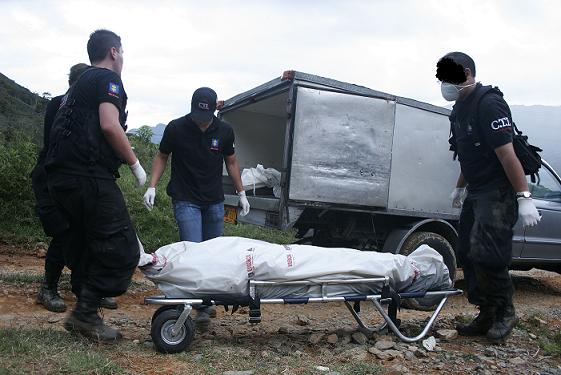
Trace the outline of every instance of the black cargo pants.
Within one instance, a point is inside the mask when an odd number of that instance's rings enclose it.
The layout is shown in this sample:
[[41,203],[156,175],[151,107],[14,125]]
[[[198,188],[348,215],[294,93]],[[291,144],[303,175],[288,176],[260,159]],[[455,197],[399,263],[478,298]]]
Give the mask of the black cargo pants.
[[55,288],[65,265],[64,258],[64,247],[66,243],[66,233],[70,226],[49,195],[47,184],[47,176],[42,163],[38,163],[31,174],[32,186],[36,200],[36,211],[44,231],[47,236],[52,237],[46,256],[45,263],[45,281],[49,288]]
[[71,281],[73,291],[79,296],[81,287],[86,288],[101,297],[114,297],[126,292],[139,259],[139,248],[135,232],[121,192],[115,181],[54,173],[48,175],[48,186],[51,197],[70,225],[66,237],[69,243],[63,247],[66,265],[72,270],[73,276]]
[[462,266],[467,287],[468,301],[474,305],[501,308],[511,306],[514,289],[508,269],[511,262],[513,229],[517,219],[518,206],[513,189],[508,183],[493,188],[475,192],[469,191],[463,205],[460,217],[458,258]]

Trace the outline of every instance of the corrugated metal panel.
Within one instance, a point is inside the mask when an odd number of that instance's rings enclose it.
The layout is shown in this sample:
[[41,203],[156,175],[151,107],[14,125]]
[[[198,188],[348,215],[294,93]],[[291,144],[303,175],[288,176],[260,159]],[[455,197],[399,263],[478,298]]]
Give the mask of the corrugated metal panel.
[[386,207],[388,195],[395,102],[387,100],[337,93],[299,87],[297,94],[289,196],[291,200],[323,202],[340,204],[382,207]]
[[436,213],[457,215],[459,211],[451,206],[449,195],[455,186],[459,173],[458,163],[452,160],[452,154],[448,148],[448,141],[450,127],[448,117],[440,114],[398,104],[396,108],[391,175],[388,209],[419,213],[428,213],[430,217]]

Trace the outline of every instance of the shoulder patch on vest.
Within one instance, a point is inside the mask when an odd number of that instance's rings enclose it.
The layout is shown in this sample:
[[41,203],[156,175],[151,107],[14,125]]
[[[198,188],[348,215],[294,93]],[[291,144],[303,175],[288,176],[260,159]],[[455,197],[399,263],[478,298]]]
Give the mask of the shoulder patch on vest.
[[113,82],[109,82],[108,93],[108,95],[113,96],[118,98],[119,96],[120,89],[120,85]]

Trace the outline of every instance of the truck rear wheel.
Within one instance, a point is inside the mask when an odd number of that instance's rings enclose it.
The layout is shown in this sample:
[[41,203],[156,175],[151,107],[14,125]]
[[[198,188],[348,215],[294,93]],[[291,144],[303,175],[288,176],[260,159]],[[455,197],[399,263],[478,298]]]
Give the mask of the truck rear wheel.
[[[443,260],[448,269],[453,286],[456,272],[456,260],[454,251],[450,243],[441,235],[431,232],[421,232],[423,231],[411,234],[404,243],[400,250],[400,254],[406,256],[410,254],[421,245],[425,244],[436,250],[443,258]],[[440,301],[440,298],[421,298],[419,299],[407,299],[402,302],[402,306],[408,308],[426,311],[433,310]]]

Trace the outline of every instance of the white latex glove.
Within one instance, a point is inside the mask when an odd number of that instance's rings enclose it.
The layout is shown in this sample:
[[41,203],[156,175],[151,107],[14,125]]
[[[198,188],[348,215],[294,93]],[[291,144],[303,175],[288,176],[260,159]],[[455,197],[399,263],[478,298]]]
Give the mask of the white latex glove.
[[142,186],[145,184],[146,180],[146,173],[140,163],[138,159],[134,164],[129,166],[134,176],[136,177],[138,186]]
[[239,203],[242,209],[240,216],[244,216],[248,214],[250,210],[250,205],[246,196],[246,195],[245,191],[242,191],[238,193],[238,195],[240,199]]
[[516,199],[518,200],[518,210],[519,220],[521,220],[524,227],[533,226],[537,224],[541,220],[541,216],[540,216],[532,199],[530,198],[521,198]]
[[143,197],[144,206],[150,211],[152,210],[154,205],[155,199],[156,191],[155,187],[148,187]]
[[456,208],[461,208],[466,197],[467,193],[466,188],[464,187],[460,188],[456,187],[452,193],[451,192],[450,198],[452,201],[452,206]]

